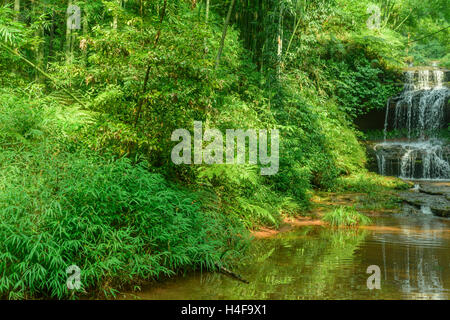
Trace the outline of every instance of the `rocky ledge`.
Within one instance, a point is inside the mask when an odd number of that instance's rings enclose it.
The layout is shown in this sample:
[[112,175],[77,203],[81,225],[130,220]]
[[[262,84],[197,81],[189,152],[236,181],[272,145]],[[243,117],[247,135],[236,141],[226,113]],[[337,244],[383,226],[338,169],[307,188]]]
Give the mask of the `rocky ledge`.
[[450,182],[419,182],[413,190],[406,192],[399,193],[400,198],[406,203],[413,206],[422,211],[429,209],[433,214],[437,216],[450,218]]

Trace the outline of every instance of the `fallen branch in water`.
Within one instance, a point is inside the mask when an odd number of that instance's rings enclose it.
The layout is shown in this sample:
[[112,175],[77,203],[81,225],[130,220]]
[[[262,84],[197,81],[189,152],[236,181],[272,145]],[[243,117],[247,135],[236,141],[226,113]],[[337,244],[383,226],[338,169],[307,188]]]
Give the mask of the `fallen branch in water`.
[[238,274],[231,271],[223,267],[219,266],[217,266],[219,270],[219,272],[229,276],[235,279],[244,283],[249,284],[249,281],[248,281],[244,279]]

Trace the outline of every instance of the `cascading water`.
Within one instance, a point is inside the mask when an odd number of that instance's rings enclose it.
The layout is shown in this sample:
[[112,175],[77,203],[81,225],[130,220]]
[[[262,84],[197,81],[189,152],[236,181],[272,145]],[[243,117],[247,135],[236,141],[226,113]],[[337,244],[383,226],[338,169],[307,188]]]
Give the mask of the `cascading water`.
[[[439,132],[450,125],[445,121],[446,106],[450,91],[444,84],[444,71],[436,69],[409,71],[405,72],[405,83],[403,92],[397,97],[389,99],[386,109],[384,129],[384,142],[375,145],[379,173],[383,175],[392,175],[407,179],[416,179],[433,180],[450,179],[450,144],[444,139],[439,138]],[[388,141],[387,137],[392,130],[405,138]]]

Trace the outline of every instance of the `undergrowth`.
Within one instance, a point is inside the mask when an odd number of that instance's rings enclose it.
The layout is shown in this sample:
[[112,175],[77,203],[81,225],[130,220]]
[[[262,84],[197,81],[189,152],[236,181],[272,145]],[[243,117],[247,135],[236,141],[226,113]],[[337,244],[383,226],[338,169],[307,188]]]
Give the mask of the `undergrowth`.
[[348,207],[340,206],[334,210],[326,213],[322,219],[324,221],[335,227],[339,226],[354,227],[360,225],[366,225],[371,223],[371,219],[355,210],[356,209],[352,207]]

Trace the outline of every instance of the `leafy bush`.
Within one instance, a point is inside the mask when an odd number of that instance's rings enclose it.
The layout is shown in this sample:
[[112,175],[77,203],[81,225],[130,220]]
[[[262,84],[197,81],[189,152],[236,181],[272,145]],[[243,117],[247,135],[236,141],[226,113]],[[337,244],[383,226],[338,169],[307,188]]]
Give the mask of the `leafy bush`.
[[342,191],[347,191],[361,193],[379,193],[384,191],[395,190],[405,190],[411,188],[411,183],[408,183],[398,178],[381,176],[374,173],[369,172],[365,171],[361,171],[348,176],[343,177],[339,178],[338,189]]
[[179,269],[214,269],[233,242],[237,245],[240,241],[231,223],[212,212],[206,213],[202,212],[200,199],[194,194],[167,183],[161,175],[149,173],[144,165],[134,166],[125,158],[115,160],[83,153],[68,154],[49,145],[44,149],[18,152],[12,150],[0,152],[0,274],[0,296],[14,298],[41,296],[64,298],[71,295],[66,286],[66,268],[73,264],[81,267],[81,279],[84,289],[102,289],[119,288],[126,284],[134,283],[140,279],[154,279],[172,275]]
[[350,118],[355,118],[368,112],[374,109],[381,109],[385,108],[387,100],[399,92],[400,86],[396,86],[395,82],[400,76],[392,73],[386,72],[377,59],[369,60],[366,53],[363,48],[356,48],[355,51],[348,54],[345,61],[336,61],[330,60],[328,69],[329,79],[334,79],[332,88],[332,92],[336,95],[339,106]]

